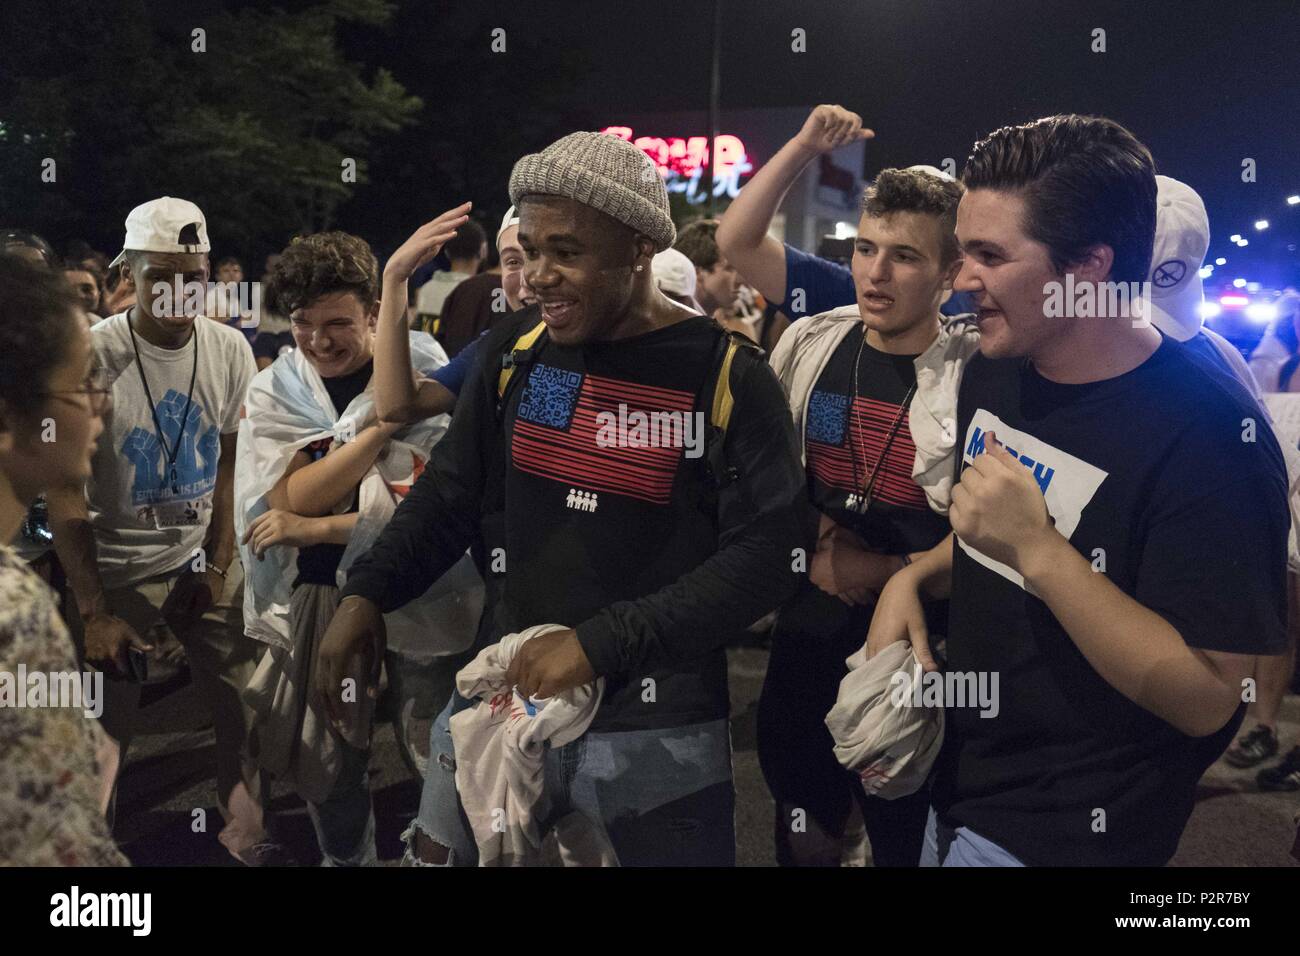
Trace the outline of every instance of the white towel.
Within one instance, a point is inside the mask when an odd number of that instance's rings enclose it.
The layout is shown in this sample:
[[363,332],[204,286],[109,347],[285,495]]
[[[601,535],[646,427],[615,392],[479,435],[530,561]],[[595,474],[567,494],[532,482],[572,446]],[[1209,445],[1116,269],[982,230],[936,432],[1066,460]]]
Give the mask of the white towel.
[[[356,397],[345,409],[335,409],[320,375],[297,349],[286,353],[252,379],[244,403],[244,415],[240,423],[234,493],[236,539],[240,541],[252,520],[269,509],[265,494],[279,481],[294,454],[314,441],[357,432],[373,415],[373,398],[369,389]],[[386,616],[389,649],[419,661],[463,651],[473,640],[483,605],[484,586],[468,554],[420,597]],[[448,418],[444,415],[413,423],[389,441],[386,454],[372,466],[359,485],[357,522],[339,566],[337,583],[341,587],[354,560],[368,550],[424,468],[430,449],[446,433]],[[286,651],[290,650],[289,606],[297,549],[273,546],[260,561],[246,544],[239,547],[245,573],[244,620],[247,635]],[[447,363],[445,351],[424,333],[410,333],[413,366],[426,376]]]
[[834,740],[834,752],[841,765],[858,775],[866,793],[890,800],[916,792],[923,784],[942,745],[944,730],[943,707],[916,707],[898,703],[900,689],[913,687],[924,672],[907,641],[893,643],[867,662],[864,647],[845,661],[850,670],[841,682],[836,702],[824,720]]
[[[543,837],[539,822],[548,818],[550,806],[544,790],[544,763],[547,746],[561,747],[583,735],[599,707],[605,679],[560,693],[537,705],[525,700],[503,680],[511,662],[523,642],[565,627],[549,623],[508,635],[484,650],[456,676],[457,691],[464,697],[480,702],[452,716],[450,725],[456,760],[455,782],[477,845],[481,866],[517,866],[538,864]],[[575,820],[571,814],[557,830],[566,865],[613,865],[614,857],[602,829],[584,818]]]

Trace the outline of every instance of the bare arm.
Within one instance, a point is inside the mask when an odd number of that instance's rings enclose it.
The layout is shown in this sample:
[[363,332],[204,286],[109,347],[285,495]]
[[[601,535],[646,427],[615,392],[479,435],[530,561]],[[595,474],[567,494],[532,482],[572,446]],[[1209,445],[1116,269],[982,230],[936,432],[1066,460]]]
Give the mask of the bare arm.
[[235,547],[233,492],[236,457],[237,432],[220,435],[221,448],[213,500],[213,510],[205,544],[206,562],[224,571],[233,560]]
[[273,508],[257,517],[250,523],[243,540],[258,559],[262,558],[268,548],[275,546],[295,547],[299,548],[322,544],[347,544],[358,520],[358,512],[317,517],[303,517],[290,512]]
[[87,503],[84,488],[79,485],[49,489],[46,496],[50,523],[56,553],[65,571],[82,617],[106,610],[104,590],[97,563],[97,548],[89,520]]
[[1207,736],[1223,728],[1241,702],[1241,679],[1254,674],[1255,656],[1206,651],[1190,647],[1171,623],[1118,588],[1106,575],[1093,572],[1092,566],[1053,526],[1041,492],[1031,472],[1009,455],[989,432],[984,453],[976,457],[953,491],[950,520],[964,543],[1022,573],[1028,587],[1043,600],[1092,667],[1117,691],[1189,736]]
[[467,219],[470,203],[465,203],[443,214],[420,227],[390,258],[384,269],[380,312],[375,348],[374,396],[377,414],[382,423],[399,423],[417,420],[450,411],[455,406],[455,396],[441,384],[418,376],[412,366],[406,312],[409,280],[414,271],[434,257]]
[[399,280],[385,272],[375,348],[374,395],[376,411],[381,423],[407,423],[451,412],[455,406],[456,396],[439,382],[420,376],[412,366],[405,308],[407,293],[407,279]]
[[398,426],[386,423],[367,426],[361,430],[353,441],[335,445],[322,459],[312,462],[305,451],[298,451],[291,460],[283,476],[266,495],[271,508],[290,512],[305,517],[325,516],[353,493],[371,467]]
[[859,139],[871,138],[875,133],[862,127],[861,117],[839,106],[822,105],[815,108],[798,134],[784,145],[773,158],[753,176],[722,216],[716,237],[720,252],[769,302],[782,303],[786,296],[786,263],[783,243],[768,235],[772,220],[786,193],[808,164],[822,154]]
[[1088,561],[1052,528],[1050,537],[1026,556],[1025,578],[1049,608],[1094,669],[1118,692],[1190,736],[1209,736],[1226,724],[1242,701],[1242,680],[1254,674],[1256,656],[1206,651],[1189,647],[1173,625],[1120,590],[1106,575],[1094,573]]

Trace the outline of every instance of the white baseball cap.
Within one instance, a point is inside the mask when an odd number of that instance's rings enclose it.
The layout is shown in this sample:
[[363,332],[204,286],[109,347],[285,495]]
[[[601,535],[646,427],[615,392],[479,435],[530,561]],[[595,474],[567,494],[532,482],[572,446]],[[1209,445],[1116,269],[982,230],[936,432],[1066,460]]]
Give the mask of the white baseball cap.
[[500,227],[496,236],[496,244],[499,250],[501,241],[501,237],[507,229],[520,223],[520,218],[517,213],[516,208],[513,204],[507,210],[502,220]]
[[949,182],[957,181],[953,176],[931,165],[925,164],[917,164],[906,168],[910,171],[922,172],[927,174]]
[[1203,299],[1203,285],[1199,272],[1209,245],[1209,225],[1207,212],[1199,194],[1187,184],[1163,175],[1157,175],[1157,198],[1156,225],[1151,264],[1147,279],[1149,283],[1151,320],[1158,329],[1178,341],[1187,341],[1199,333],[1202,325],[1201,307]]
[[[170,253],[206,253],[211,250],[204,215],[197,205],[186,200],[165,196],[136,206],[126,217],[126,235],[122,251],[110,264],[110,268],[123,261],[127,249],[140,251]],[[195,226],[197,242],[184,243],[181,238],[182,230],[191,225]]]
[[652,273],[657,286],[663,291],[670,294],[694,299],[696,288],[696,270],[694,264],[685,254],[674,248],[668,248],[656,254],[652,260]]

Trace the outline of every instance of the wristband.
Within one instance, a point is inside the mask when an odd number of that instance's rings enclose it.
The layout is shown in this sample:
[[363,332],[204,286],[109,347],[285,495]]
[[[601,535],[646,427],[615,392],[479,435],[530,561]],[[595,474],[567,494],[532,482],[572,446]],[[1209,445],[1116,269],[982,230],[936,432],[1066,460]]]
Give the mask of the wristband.
[[220,568],[215,565],[208,565],[207,570],[215,572],[224,579],[227,579],[227,571]]

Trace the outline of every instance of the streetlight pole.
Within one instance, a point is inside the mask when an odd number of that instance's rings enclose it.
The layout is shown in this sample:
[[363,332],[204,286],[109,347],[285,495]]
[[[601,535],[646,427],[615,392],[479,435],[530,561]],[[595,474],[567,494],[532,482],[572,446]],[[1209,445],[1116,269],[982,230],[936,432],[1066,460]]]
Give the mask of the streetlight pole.
[[719,132],[718,124],[720,93],[720,56],[723,0],[713,0],[712,50],[708,121],[709,128],[708,149],[709,161],[706,181],[707,213],[709,218],[715,217],[715,203],[714,186],[716,178],[716,143]]

